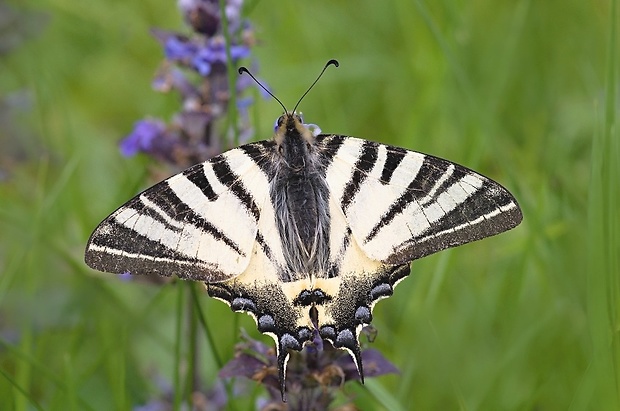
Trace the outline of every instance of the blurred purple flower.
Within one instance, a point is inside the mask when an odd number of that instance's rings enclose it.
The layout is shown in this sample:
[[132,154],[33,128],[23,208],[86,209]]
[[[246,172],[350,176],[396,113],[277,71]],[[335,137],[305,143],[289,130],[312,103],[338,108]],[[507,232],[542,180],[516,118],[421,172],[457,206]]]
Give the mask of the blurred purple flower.
[[[181,403],[181,409],[185,410],[202,411],[219,411],[227,408],[228,397],[224,385],[218,381],[212,388],[205,391],[193,391],[191,395],[191,407],[186,403]],[[133,411],[170,411],[174,409],[174,388],[172,384],[160,376],[155,376],[154,381],[158,388],[159,395],[142,405],[133,406]]]
[[170,35],[165,39],[164,50],[165,57],[172,61],[191,61],[198,51],[198,46],[182,36],[174,35]]
[[[220,29],[221,20],[219,4],[218,0],[179,0],[178,5],[187,23],[197,32],[208,36],[212,36],[217,33]],[[241,19],[241,13],[243,4],[243,0],[228,0],[225,9],[226,18],[228,19],[229,29],[231,34],[235,33],[240,27]]]
[[229,0],[225,8],[225,12],[228,20],[232,22],[236,22],[240,21],[241,13],[243,4],[243,0]]
[[[287,402],[289,409],[327,409],[335,397],[336,392],[348,381],[356,381],[360,379],[357,369],[351,357],[345,351],[335,348],[328,342],[322,340],[316,332],[316,338],[301,352],[292,352],[287,367]],[[271,406],[276,407],[282,406],[277,367],[277,358],[273,348],[242,333],[243,342],[237,345],[235,358],[227,363],[218,373],[221,378],[245,377],[259,382],[267,388],[270,398],[262,403],[263,407]],[[362,354],[366,378],[370,378],[392,373],[398,373],[398,369],[374,349],[363,349]],[[305,408],[300,408],[303,402]]]
[[[210,40],[206,46],[197,51],[192,60],[192,65],[201,76],[208,76],[211,72],[213,65],[220,64],[224,67],[227,61],[226,49],[225,44],[220,38]],[[250,51],[248,47],[241,45],[231,45],[230,50],[233,65],[240,59],[248,57],[250,55]]]
[[156,120],[141,120],[135,123],[133,131],[124,139],[120,142],[120,149],[122,154],[127,157],[133,156],[139,152],[147,152],[151,151],[155,140],[164,133],[166,127],[163,122]]
[[200,98],[200,93],[194,84],[192,84],[180,69],[169,64],[163,64],[158,71],[152,82],[152,86],[154,90],[162,92],[168,92],[172,90],[175,90],[179,92],[184,100],[189,98],[198,99]]
[[251,97],[245,97],[243,98],[238,98],[236,102],[238,111],[239,110],[243,110],[247,111],[247,110],[253,103],[253,98]]
[[[168,124],[155,120],[143,120],[135,124],[134,130],[120,143],[121,153],[127,157],[142,152],[171,165],[178,170],[208,159],[220,153],[224,144],[231,141],[232,126],[221,133],[215,122],[226,114],[231,96],[235,92],[239,112],[237,128],[239,141],[249,141],[253,134],[247,110],[254,101],[244,93],[248,87],[256,84],[242,76],[237,77],[235,90],[229,90],[228,65],[237,66],[240,60],[250,57],[252,47],[255,43],[252,26],[241,17],[243,0],[227,0],[225,10],[230,36],[230,62],[228,58],[219,4],[219,0],[179,0],[178,5],[186,20],[194,32],[189,35],[154,28],[151,32],[163,47],[165,59],[152,82],[152,87],[159,92],[177,92],[181,100],[180,109]],[[262,90],[264,97],[269,95]],[[196,71],[200,76],[192,75]]]
[[204,0],[178,0],[178,6],[183,14],[186,21],[196,32],[209,36],[211,36],[215,34],[219,28],[220,22],[219,5],[217,0],[212,1]]

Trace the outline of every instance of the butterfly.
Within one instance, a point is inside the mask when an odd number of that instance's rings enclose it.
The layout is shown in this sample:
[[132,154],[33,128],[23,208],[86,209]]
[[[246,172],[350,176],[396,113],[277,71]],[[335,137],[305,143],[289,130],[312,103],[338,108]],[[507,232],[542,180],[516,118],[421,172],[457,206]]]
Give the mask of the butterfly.
[[396,285],[410,273],[410,262],[441,250],[495,235],[518,226],[522,219],[521,210],[513,195],[498,183],[467,168],[434,156],[344,135],[313,133],[296,112],[285,110],[277,121],[273,138],[240,146],[187,169],[151,187],[127,202],[99,224],[88,241],[84,260],[90,267],[104,272],[172,276],[204,282],[209,295],[227,303],[233,311],[247,312],[255,319],[258,330],[275,339],[281,393],[285,399],[286,366],[291,350],[299,351],[317,335],[350,353],[364,382],[359,335],[362,327],[371,323],[374,303],[392,295]]

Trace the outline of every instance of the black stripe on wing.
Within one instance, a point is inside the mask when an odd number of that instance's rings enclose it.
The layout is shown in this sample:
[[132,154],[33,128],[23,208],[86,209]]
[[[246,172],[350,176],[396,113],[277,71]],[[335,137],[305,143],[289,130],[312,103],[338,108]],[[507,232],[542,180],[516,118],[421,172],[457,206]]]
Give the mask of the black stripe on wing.
[[498,189],[498,184],[486,179],[481,187],[472,196],[449,212],[442,218],[419,236],[422,239],[429,238],[429,242],[435,234],[448,233],[455,228],[476,220],[486,215],[485,222],[469,225],[457,231],[477,239],[491,236],[512,228],[522,220],[517,207],[493,215],[493,212],[507,207],[512,203],[516,203],[514,199],[507,191]]
[[446,172],[451,163],[447,161],[430,156],[425,156],[422,165],[417,173],[411,181],[404,192],[398,200],[391,205],[387,212],[373,228],[364,240],[366,242],[370,241],[380,232],[382,228],[390,224],[396,216],[400,215],[411,203],[419,200],[427,196],[433,189],[438,181]]
[[356,161],[354,170],[348,182],[344,188],[342,197],[340,201],[342,209],[346,212],[346,210],[355,197],[364,181],[377,162],[378,154],[378,145],[369,141],[364,141],[360,155]]
[[390,147],[387,151],[387,156],[383,166],[383,169],[381,175],[381,180],[380,180],[382,184],[389,184],[394,172],[398,167],[404,158],[407,152],[407,150],[397,147]]
[[[194,280],[209,281],[220,281],[230,277],[212,267],[208,267],[201,261],[172,249],[137,233],[133,230],[111,220],[106,220],[93,235],[89,241],[89,248],[85,255],[85,262],[91,267],[98,270],[120,274],[127,273],[138,275],[152,275],[169,276],[173,275]],[[98,250],[93,246],[102,248]]]
[[259,142],[247,144],[239,147],[238,149],[244,152],[263,172],[270,180],[274,174],[273,167],[273,155],[276,149],[276,143],[273,141],[259,141]]
[[[384,262],[391,264],[397,264],[416,259],[432,254],[441,250],[457,246],[499,234],[515,227],[521,222],[523,217],[519,206],[512,194],[499,184],[464,167],[455,165],[459,179],[453,178],[453,184],[467,184],[459,180],[468,174],[475,174],[483,181],[482,186],[478,188],[466,199],[429,226],[426,230],[401,244],[395,246],[395,253]],[[450,186],[446,186],[441,192],[449,190]],[[438,192],[434,198],[438,198],[440,194]]]
[[145,192],[144,195],[156,204],[171,218],[183,224],[191,224],[198,228],[202,231],[209,234],[219,241],[221,241],[238,254],[245,258],[245,253],[240,249],[239,245],[211,223],[198,214],[187,204],[178,197],[169,185],[167,180],[156,186],[156,189],[152,189]]
[[331,263],[326,271],[327,273],[327,278],[333,278],[338,276],[341,274],[340,270],[342,262],[346,252],[351,244],[351,240],[352,232],[350,228],[351,227],[347,227],[339,249],[335,255],[335,259]]
[[262,234],[259,229],[256,235],[256,242],[258,243],[262,250],[268,260],[274,262],[274,266],[276,261],[270,248]]
[[[212,163],[213,170],[218,180],[230,190],[241,202],[248,211],[252,214],[256,221],[258,221],[260,217],[260,211],[253,197],[245,187],[239,175],[238,175],[232,170],[224,157],[219,160]],[[255,160],[251,156],[250,159]]]
[[[160,206],[155,203],[155,207],[153,207],[149,204],[145,204],[140,196],[136,198],[131,202],[124,206],[138,214],[149,217],[161,224],[167,229],[178,234],[182,231],[181,222],[170,222],[170,219],[166,219],[161,213]],[[145,199],[152,202],[152,201],[149,197],[145,196]]]
[[316,136],[317,147],[319,147],[323,165],[325,171],[329,167],[341,146],[343,145],[347,138],[347,136],[342,135],[323,134]]
[[464,177],[468,174],[467,170],[458,166],[454,165],[450,168],[450,163],[448,163],[448,167],[443,177],[443,182],[439,186],[434,188],[432,195],[428,195],[421,199],[420,205],[424,207],[434,202],[445,192],[450,189],[453,185],[457,183]]
[[192,167],[186,170],[181,173],[191,182],[202,191],[206,198],[210,201],[214,201],[217,199],[217,195],[214,191],[204,171],[204,164],[199,166]]

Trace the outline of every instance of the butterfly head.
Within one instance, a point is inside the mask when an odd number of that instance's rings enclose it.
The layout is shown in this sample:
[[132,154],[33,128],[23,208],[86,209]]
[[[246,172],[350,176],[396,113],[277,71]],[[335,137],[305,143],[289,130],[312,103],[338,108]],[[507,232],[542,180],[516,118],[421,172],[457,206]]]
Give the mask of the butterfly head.
[[304,124],[301,114],[296,112],[297,107],[312,88],[318,81],[327,68],[332,65],[338,67],[339,65],[338,60],[331,59],[326,64],[319,75],[312,84],[300,98],[294,107],[292,111],[288,111],[281,101],[267,88],[256,79],[245,66],[238,69],[239,74],[247,73],[263,90],[274,98],[282,107],[284,111],[283,115],[279,117],[275,124],[275,134],[274,139],[277,144],[278,151],[291,166],[290,160],[294,160],[293,163],[303,162],[305,156],[312,147],[321,131],[318,126],[311,124]]
[[286,112],[286,113],[277,118],[274,124],[274,131],[277,133],[279,129],[283,126],[287,127],[288,126],[293,126],[295,121],[296,120],[303,125],[303,117],[302,113],[294,112]]
[[278,147],[278,152],[287,160],[292,160],[293,157],[303,156],[311,147],[315,143],[316,137],[307,125],[303,124],[303,119],[301,113],[287,112],[278,118],[275,124],[275,132],[274,139]]

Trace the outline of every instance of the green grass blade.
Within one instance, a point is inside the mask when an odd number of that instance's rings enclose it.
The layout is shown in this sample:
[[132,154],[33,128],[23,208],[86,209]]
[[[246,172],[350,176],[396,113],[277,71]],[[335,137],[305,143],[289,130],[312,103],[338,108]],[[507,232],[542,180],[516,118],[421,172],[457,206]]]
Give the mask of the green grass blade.
[[620,222],[620,198],[619,193],[620,169],[618,163],[620,157],[619,146],[620,133],[617,120],[618,105],[617,94],[618,43],[617,34],[618,11],[617,0],[611,2],[611,16],[607,68],[606,98],[603,124],[595,135],[592,156],[588,217],[589,226],[588,241],[588,311],[593,353],[593,367],[588,371],[592,380],[587,382],[597,387],[593,394],[598,406],[603,406],[607,409],[620,409],[620,287],[618,253],[620,246],[619,238]]

